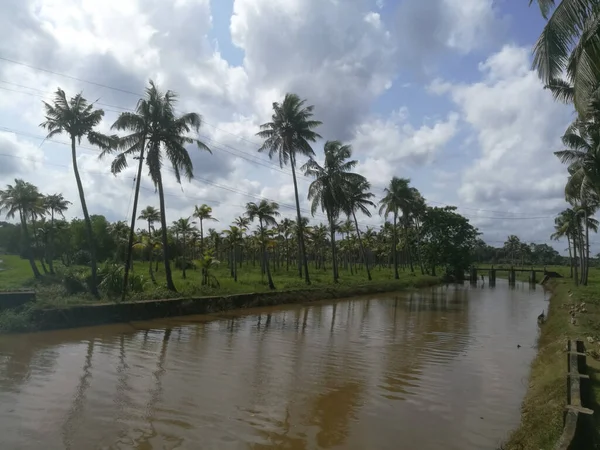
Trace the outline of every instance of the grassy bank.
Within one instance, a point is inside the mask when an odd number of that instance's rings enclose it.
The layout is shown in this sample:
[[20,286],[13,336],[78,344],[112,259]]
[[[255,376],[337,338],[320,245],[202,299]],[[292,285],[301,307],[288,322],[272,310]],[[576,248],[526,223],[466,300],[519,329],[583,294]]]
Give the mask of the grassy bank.
[[[568,339],[581,339],[585,342],[595,404],[600,403],[600,363],[598,359],[600,335],[600,269],[591,268],[588,286],[575,287],[573,282],[570,278],[556,279],[551,281],[552,295],[550,302],[547,322],[542,326],[538,342],[538,353],[532,364],[528,390],[522,406],[522,420],[518,429],[513,432],[510,438],[503,448],[513,450],[529,450],[552,449],[562,432],[563,424],[563,413],[566,402],[566,347]],[[583,312],[576,313],[575,324],[571,323],[571,312],[573,305],[580,305],[584,302]],[[569,267],[549,268],[568,277]],[[594,407],[596,428],[600,431],[600,423],[598,416],[600,409]],[[588,338],[593,339],[593,343],[588,342]],[[590,448],[594,448],[590,442]]]
[[219,283],[219,287],[202,286],[200,270],[188,270],[185,280],[179,270],[174,270],[174,280],[179,292],[173,293],[164,289],[164,275],[160,267],[156,274],[157,284],[153,284],[148,275],[148,264],[135,263],[134,273],[142,276],[143,282],[141,291],[133,294],[126,303],[118,303],[118,297],[105,295],[99,300],[83,293],[73,295],[66,292],[59,276],[48,276],[40,281],[33,281],[27,272],[31,269],[26,261],[14,256],[3,256],[5,270],[0,272],[0,289],[10,289],[32,287],[36,290],[37,301],[22,308],[0,312],[0,332],[29,331],[154,318],[177,315],[209,313],[228,309],[320,300],[431,286],[440,282],[439,278],[406,272],[401,272],[399,281],[394,279],[392,271],[384,268],[372,270],[373,281],[368,281],[364,269],[340,270],[340,283],[332,284],[330,271],[312,269],[311,274],[312,285],[308,286],[299,278],[294,266],[289,271],[284,267],[274,268],[272,272],[277,289],[273,291],[269,289],[265,278],[258,267],[250,263],[239,268],[238,281],[232,280],[228,267],[220,267],[212,272]]

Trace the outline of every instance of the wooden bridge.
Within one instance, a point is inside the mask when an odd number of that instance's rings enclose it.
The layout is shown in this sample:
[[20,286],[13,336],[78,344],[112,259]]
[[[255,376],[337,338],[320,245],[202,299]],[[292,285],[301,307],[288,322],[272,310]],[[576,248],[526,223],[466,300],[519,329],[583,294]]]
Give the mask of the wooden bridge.
[[495,285],[497,272],[508,272],[508,278],[509,284],[514,284],[516,281],[516,272],[525,272],[529,274],[528,278],[530,283],[536,284],[537,280],[537,274],[542,274],[543,276],[541,283],[544,284],[548,278],[561,277],[561,275],[555,272],[547,271],[545,267],[541,269],[531,268],[516,268],[512,267],[508,268],[494,268],[493,266],[490,268],[479,268],[472,266],[469,272],[469,279],[472,284],[476,284],[478,280],[478,274],[487,272],[490,286]]

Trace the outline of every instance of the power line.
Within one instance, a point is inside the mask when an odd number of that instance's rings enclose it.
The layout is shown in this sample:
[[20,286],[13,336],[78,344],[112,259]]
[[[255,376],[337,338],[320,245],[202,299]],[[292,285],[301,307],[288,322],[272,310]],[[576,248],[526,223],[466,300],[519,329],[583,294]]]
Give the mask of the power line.
[[[138,93],[112,86],[39,67],[19,61],[0,56],[0,60],[44,72],[100,87],[132,95],[143,98],[143,94]],[[292,172],[282,168],[269,160],[265,160],[242,150],[237,149],[229,145],[220,143],[209,137],[203,136],[204,138],[238,152],[238,154],[235,154],[222,148],[216,147],[220,150],[255,164],[290,175]],[[532,220],[552,218],[555,216],[525,217],[498,217],[470,216],[463,214],[466,217],[475,219],[516,220]],[[508,211],[498,211],[456,206],[460,209],[488,212],[495,214],[500,214],[523,215],[527,213],[516,213]],[[260,145],[252,141],[243,137],[222,129],[205,121],[202,122],[220,131],[224,132],[255,145]],[[35,88],[3,80],[0,80],[2,82],[23,88],[43,92],[42,90]],[[133,109],[112,105],[97,103],[99,105],[120,109],[126,111],[133,111]],[[41,97],[39,95],[0,87],[2,89],[17,93]],[[430,201],[429,203],[439,204],[447,206],[452,206],[441,202]],[[298,178],[303,178],[309,181],[313,181],[299,173]],[[384,190],[382,187],[373,186],[374,188]],[[117,113],[120,111],[110,111]],[[268,164],[273,167],[265,165]]]

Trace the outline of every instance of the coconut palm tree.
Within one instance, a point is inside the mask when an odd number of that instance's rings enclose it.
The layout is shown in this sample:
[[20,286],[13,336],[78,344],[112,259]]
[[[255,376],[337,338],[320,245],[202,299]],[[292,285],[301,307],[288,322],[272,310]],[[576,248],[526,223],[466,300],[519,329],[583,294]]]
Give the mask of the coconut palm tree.
[[539,76],[546,85],[555,84],[565,72],[568,82],[572,87],[572,96],[575,107],[581,116],[586,116],[589,100],[597,89],[600,78],[600,35],[599,31],[600,23],[598,4],[596,0],[537,0],[542,14],[548,21],[534,47],[533,67],[537,70]]
[[46,210],[50,213],[50,229],[49,244],[47,250],[47,254],[46,258],[49,266],[50,273],[55,274],[53,265],[54,255],[54,235],[55,217],[57,214],[64,219],[64,214],[71,202],[65,199],[62,194],[58,193],[45,196],[44,201]]
[[229,229],[224,230],[223,233],[226,237],[228,241],[230,247],[232,264],[231,265],[231,273],[236,283],[238,280],[237,276],[236,251],[237,247],[242,243],[243,237],[242,230],[238,227],[232,224]]
[[[567,237],[569,245],[569,254],[571,262],[571,275],[574,279],[577,286],[579,282],[577,264],[577,247],[575,244],[579,231],[578,219],[576,211],[571,208],[567,208],[560,213],[555,219],[555,231],[550,238],[558,240],[562,237]],[[571,254],[571,247],[573,250],[573,254]]]
[[386,219],[391,213],[393,217],[392,238],[392,253],[394,269],[394,275],[395,279],[399,279],[397,251],[398,235],[397,231],[398,223],[398,217],[401,212],[403,216],[408,216],[414,196],[414,192],[409,185],[410,179],[405,178],[393,177],[388,186],[384,189],[385,195],[379,202],[381,206],[379,212]]
[[182,277],[184,279],[186,279],[186,271],[188,260],[186,256],[187,246],[187,239],[194,230],[193,226],[195,222],[191,221],[189,217],[187,218],[181,218],[173,222],[173,229],[176,234],[182,238],[182,255],[181,259]]
[[104,135],[94,130],[100,123],[104,114],[103,110],[94,108],[94,103],[90,104],[80,93],[68,100],[65,92],[58,87],[52,105],[44,101],[45,113],[45,121],[39,125],[48,131],[47,140],[59,134],[65,133],[69,135],[71,143],[71,155],[73,168],[83,213],[89,248],[91,265],[91,293],[98,298],[97,267],[96,252],[91,220],[88,210],[82,183],[77,163],[76,145],[85,137],[90,144],[97,146],[104,151],[115,147],[116,137]]
[[208,221],[219,221],[212,216],[212,208],[205,204],[200,205],[202,206],[195,206],[193,217],[199,219],[200,225],[200,242],[201,254],[204,254],[203,225],[203,221],[207,220]]
[[293,221],[288,218],[284,218],[283,220],[279,222],[278,227],[284,241],[284,249],[286,260],[286,271],[289,271],[290,257],[289,241],[293,226]]
[[335,236],[336,222],[347,201],[347,194],[351,185],[367,180],[361,175],[350,171],[357,165],[357,160],[350,160],[352,153],[351,145],[344,145],[338,141],[327,141],[324,146],[325,159],[323,166],[311,158],[302,168],[307,176],[316,178],[309,186],[308,199],[312,201],[311,211],[313,216],[319,206],[326,214],[329,224],[332,256],[333,262],[333,280],[337,283],[339,276],[336,259]]
[[4,212],[8,219],[12,219],[18,214],[21,230],[21,235],[23,244],[22,248],[26,254],[35,278],[40,278],[41,274],[35,262],[30,240],[27,221],[31,216],[33,211],[39,206],[41,197],[37,187],[21,179],[15,179],[15,185],[7,185],[5,190],[0,190],[0,212]]
[[[271,122],[267,122],[261,126],[257,136],[265,140],[263,145],[259,148],[259,152],[267,151],[270,158],[277,156],[281,167],[290,163],[291,167],[294,187],[297,217],[297,221],[301,222],[301,216],[298,189],[296,176],[297,156],[301,155],[309,157],[315,156],[310,144],[322,137],[314,131],[322,123],[313,119],[314,105],[306,106],[306,100],[302,100],[295,94],[287,93],[282,103],[274,102]],[[298,228],[299,257],[303,258],[305,282],[310,285],[310,278],[308,270],[308,261],[305,249],[304,236]],[[302,279],[302,268],[299,266],[299,275]]]
[[138,219],[147,221],[148,225],[148,234],[151,235],[153,228],[153,224],[160,221],[161,214],[159,210],[152,206],[148,206],[140,212]]
[[259,233],[261,244],[263,266],[266,271],[268,279],[268,284],[270,289],[275,289],[270,269],[268,254],[266,246],[267,242],[267,236],[265,226],[276,226],[277,224],[275,217],[280,216],[278,203],[268,201],[263,199],[259,203],[249,202],[246,206],[246,213],[251,222],[258,218],[259,222]]
[[153,269],[153,258],[155,250],[159,250],[161,247],[161,240],[149,232],[148,234],[140,237],[140,241],[134,244],[134,248],[148,253],[149,263],[149,274],[153,284],[157,284],[156,281]]
[[375,205],[370,199],[375,196],[370,191],[370,184],[366,179],[350,184],[346,193],[345,203],[343,209],[347,216],[352,216],[354,221],[355,228],[357,235],[359,245],[363,258],[369,281],[372,280],[369,263],[361,237],[361,233],[356,216],[356,212],[359,211],[368,217],[372,216],[370,209],[371,207],[375,207]]
[[[186,146],[193,144],[202,150],[211,151],[208,147],[196,137],[202,123],[201,115],[192,112],[177,116],[175,110],[177,95],[171,91],[161,92],[151,80],[146,92],[146,98],[141,100],[138,104],[135,115],[120,116],[123,120],[115,122],[115,129],[131,130],[132,134],[120,140],[122,151],[116,157],[111,167],[114,173],[120,173],[127,165],[127,157],[136,155],[141,159],[137,171],[141,176],[141,164],[146,150],[145,160],[151,179],[158,191],[159,196],[161,223],[161,231],[163,242],[163,255],[167,288],[172,291],[176,291],[172,278],[168,249],[168,234],[162,172],[163,162],[166,158],[170,163],[177,182],[181,183],[181,174],[190,181],[193,177],[193,164]],[[139,192],[139,175],[136,187],[136,196]],[[194,138],[188,134],[194,132]]]

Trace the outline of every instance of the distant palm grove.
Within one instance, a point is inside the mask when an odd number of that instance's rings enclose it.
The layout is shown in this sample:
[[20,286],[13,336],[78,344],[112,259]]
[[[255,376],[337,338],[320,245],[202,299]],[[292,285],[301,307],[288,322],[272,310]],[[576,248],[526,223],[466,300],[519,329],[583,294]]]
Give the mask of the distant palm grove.
[[[232,224],[223,224],[208,205],[189,205],[189,216],[168,223],[165,214],[167,206],[163,186],[165,164],[179,182],[193,179],[194,170],[189,151],[211,151],[197,136],[203,120],[198,113],[178,114],[175,110],[176,94],[170,91],[163,92],[151,81],[133,112],[123,112],[111,126],[115,134],[105,135],[97,131],[104,114],[79,94],[70,98],[59,88],[52,103],[44,102],[45,120],[40,126],[48,131],[48,138],[63,133],[70,141],[74,176],[79,198],[65,199],[61,193],[42,194],[30,181],[18,179],[0,191],[0,208],[10,222],[3,222],[0,228],[0,248],[7,253],[17,254],[28,261],[32,276],[42,284],[55,283],[68,294],[82,293],[123,299],[129,293],[149,292],[153,295],[177,291],[173,270],[178,272],[178,279],[194,292],[212,292],[219,289],[225,277],[235,283],[245,274],[254,273],[269,289],[277,289],[278,279],[294,277],[301,283],[310,284],[315,273],[321,280],[327,272],[327,283],[337,283],[344,275],[371,281],[375,275],[398,280],[400,272],[441,275],[449,279],[460,279],[475,257],[487,248],[478,237],[479,232],[453,207],[430,207],[408,178],[392,177],[380,198],[372,194],[370,182],[355,171],[358,161],[353,159],[351,146],[335,140],[326,141],[319,159],[312,146],[323,138],[317,133],[321,123],[314,118],[314,108],[294,94],[287,94],[282,102],[274,102],[271,121],[262,125],[256,135],[264,141],[258,150],[290,167],[295,195],[295,220],[281,217],[278,202],[265,199],[249,202]],[[129,222],[108,222],[105,217],[88,210],[86,196],[77,165],[77,149],[82,139],[99,148],[101,159],[107,161],[115,177],[133,161],[137,164],[132,216]],[[149,176],[158,193],[158,205],[141,207],[137,204],[142,176]],[[300,196],[306,196],[311,203],[313,216],[318,212],[327,220],[323,223],[313,223],[301,214]],[[376,211],[385,219],[380,229],[361,227],[357,214],[369,217]],[[307,192],[298,192],[297,173],[313,180]],[[67,222],[63,214],[70,208],[77,208],[83,216]]]

